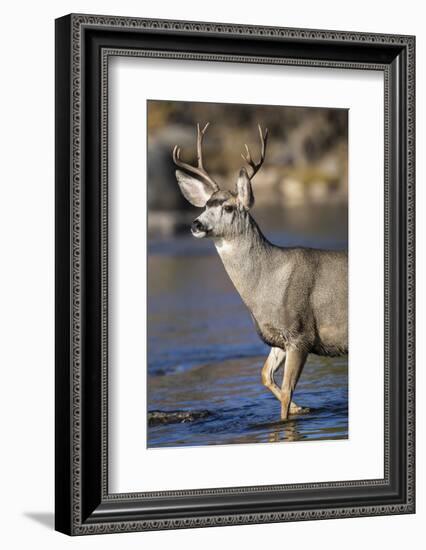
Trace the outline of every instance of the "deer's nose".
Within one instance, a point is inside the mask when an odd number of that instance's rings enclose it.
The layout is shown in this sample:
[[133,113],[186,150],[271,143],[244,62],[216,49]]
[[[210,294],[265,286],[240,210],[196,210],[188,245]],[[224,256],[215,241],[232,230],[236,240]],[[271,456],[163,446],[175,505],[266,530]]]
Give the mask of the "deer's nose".
[[197,219],[195,220],[194,220],[191,226],[192,231],[203,231],[204,229],[204,228],[201,222]]

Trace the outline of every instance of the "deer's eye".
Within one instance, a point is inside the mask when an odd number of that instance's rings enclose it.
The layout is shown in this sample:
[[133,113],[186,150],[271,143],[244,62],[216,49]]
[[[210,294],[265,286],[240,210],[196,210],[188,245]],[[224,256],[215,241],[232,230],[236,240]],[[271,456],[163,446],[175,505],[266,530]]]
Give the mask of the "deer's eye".
[[225,212],[230,213],[234,210],[234,207],[231,205],[225,205],[224,208]]

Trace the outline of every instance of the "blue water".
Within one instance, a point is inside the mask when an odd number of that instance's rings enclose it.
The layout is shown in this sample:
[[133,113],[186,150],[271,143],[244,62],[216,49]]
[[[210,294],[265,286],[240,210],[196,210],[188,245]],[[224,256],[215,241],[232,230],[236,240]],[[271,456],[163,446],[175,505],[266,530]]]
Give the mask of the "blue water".
[[[343,439],[348,437],[348,357],[322,358],[310,355],[294,395],[295,403],[309,408],[310,412],[293,416],[286,422],[280,422],[280,403],[261,383],[260,371],[270,350],[257,336],[249,313],[229,280],[211,241],[194,239],[188,236],[149,241],[148,271],[148,411],[193,411],[208,410],[210,415],[192,422],[165,424],[148,427],[147,447],[191,446],[283,441]],[[296,236],[290,234],[276,233],[269,236],[273,242],[291,245],[299,244],[324,248],[344,248],[346,242],[327,235],[313,238]]]

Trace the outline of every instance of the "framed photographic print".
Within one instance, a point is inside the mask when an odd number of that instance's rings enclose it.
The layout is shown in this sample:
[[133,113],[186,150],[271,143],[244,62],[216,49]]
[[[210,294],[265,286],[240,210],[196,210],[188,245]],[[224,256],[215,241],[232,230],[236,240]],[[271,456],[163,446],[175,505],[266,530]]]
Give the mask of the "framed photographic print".
[[71,14],[56,21],[56,530],[72,535],[414,513],[414,239],[415,39],[405,36]]

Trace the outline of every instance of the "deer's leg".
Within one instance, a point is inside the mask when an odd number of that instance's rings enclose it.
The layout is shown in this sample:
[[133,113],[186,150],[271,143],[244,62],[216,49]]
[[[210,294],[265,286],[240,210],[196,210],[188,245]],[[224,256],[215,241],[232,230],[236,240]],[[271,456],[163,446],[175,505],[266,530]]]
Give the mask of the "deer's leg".
[[306,361],[307,356],[307,352],[296,350],[289,350],[286,354],[286,358],[281,393],[281,420],[287,420],[290,410],[291,399],[297,383]]
[[289,411],[290,414],[305,413],[310,411],[310,409],[309,408],[298,405],[293,401],[291,401]]
[[[262,378],[262,382],[274,395],[281,403],[281,391],[279,387],[275,382],[274,375],[279,369],[284,367],[285,362],[286,352],[279,348],[272,348],[270,353],[261,371]],[[291,401],[289,411],[291,414],[295,414],[307,410]]]
[[272,348],[268,357],[266,360],[261,372],[262,379],[262,383],[274,394],[277,399],[281,401],[281,392],[279,387],[275,382],[274,378],[274,374],[279,368],[284,366],[286,352],[278,348]]

